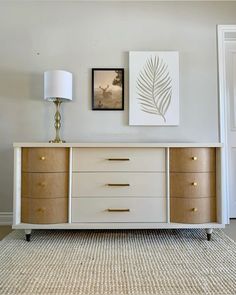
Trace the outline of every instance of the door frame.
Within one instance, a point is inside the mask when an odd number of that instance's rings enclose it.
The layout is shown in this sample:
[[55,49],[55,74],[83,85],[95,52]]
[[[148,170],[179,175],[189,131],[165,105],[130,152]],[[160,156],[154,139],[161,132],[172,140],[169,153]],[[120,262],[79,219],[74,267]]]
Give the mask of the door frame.
[[221,169],[222,173],[221,182],[222,180],[221,187],[223,199],[223,206],[224,218],[223,223],[228,224],[229,222],[229,208],[230,204],[229,191],[230,180],[229,173],[229,165],[228,142],[228,137],[227,133],[228,129],[227,110],[227,100],[226,77],[226,71],[225,52],[225,48],[226,34],[232,32],[236,32],[236,25],[217,25],[218,50],[218,70],[219,92],[219,137],[220,141],[223,145],[221,157]]

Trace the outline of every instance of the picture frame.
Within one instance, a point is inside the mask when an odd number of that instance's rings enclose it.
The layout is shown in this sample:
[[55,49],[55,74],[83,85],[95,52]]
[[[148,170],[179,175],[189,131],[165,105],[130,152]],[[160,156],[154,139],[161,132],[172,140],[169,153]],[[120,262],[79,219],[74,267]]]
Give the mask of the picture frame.
[[124,68],[93,68],[92,71],[92,110],[107,111],[120,111],[124,110]]
[[179,126],[179,55],[178,51],[131,51],[129,54],[129,126]]

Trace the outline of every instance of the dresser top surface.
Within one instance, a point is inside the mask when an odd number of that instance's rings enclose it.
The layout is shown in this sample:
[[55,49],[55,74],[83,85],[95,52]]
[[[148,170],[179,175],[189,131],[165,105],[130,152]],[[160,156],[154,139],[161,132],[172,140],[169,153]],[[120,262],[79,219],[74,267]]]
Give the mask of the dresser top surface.
[[166,148],[167,147],[217,147],[223,147],[222,143],[207,143],[185,142],[166,142],[168,143],[162,142],[138,142],[140,143],[134,142],[79,142],[75,143],[69,142],[63,143],[59,143],[37,142],[26,142],[24,143],[15,143],[12,145],[16,148],[25,147],[73,147],[122,147],[147,147],[151,148],[160,147]]

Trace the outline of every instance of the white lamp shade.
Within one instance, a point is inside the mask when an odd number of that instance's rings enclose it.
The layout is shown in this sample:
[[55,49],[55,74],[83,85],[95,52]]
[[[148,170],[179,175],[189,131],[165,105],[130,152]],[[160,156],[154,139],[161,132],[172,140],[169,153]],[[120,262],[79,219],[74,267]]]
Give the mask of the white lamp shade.
[[55,70],[51,71],[48,71],[44,72],[44,99],[53,101],[57,98],[59,98],[62,100],[72,100],[72,73],[66,71],[60,70]]

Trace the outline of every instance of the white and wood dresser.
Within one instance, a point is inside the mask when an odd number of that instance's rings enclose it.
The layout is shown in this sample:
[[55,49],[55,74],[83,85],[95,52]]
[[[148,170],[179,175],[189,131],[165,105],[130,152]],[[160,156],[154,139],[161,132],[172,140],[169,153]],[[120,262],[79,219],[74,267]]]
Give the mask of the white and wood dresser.
[[27,240],[30,241],[31,229],[117,229],[152,228],[201,228],[206,229],[208,241],[211,237],[212,229],[224,227],[224,202],[221,187],[222,180],[221,163],[221,144],[215,143],[202,144],[190,143],[65,143],[61,144],[41,143],[14,143],[14,213],[13,228],[25,230]]

